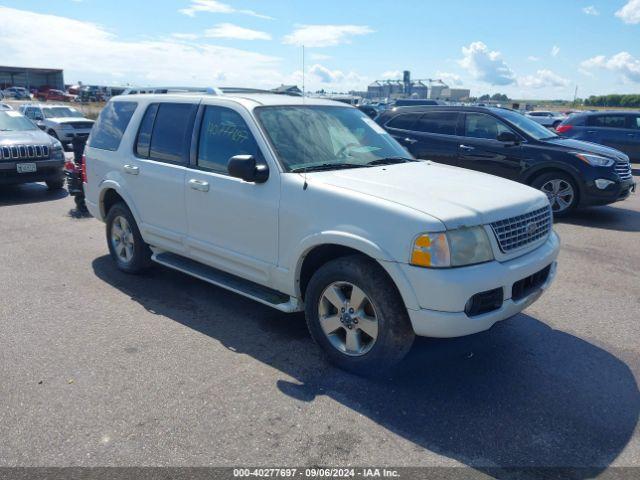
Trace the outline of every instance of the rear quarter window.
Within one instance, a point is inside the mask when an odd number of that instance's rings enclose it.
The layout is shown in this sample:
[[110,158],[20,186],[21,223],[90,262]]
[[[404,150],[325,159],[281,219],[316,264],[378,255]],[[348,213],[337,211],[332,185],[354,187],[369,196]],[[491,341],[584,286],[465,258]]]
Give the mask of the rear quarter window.
[[422,113],[409,113],[405,114],[401,114],[395,117],[385,125],[389,128],[407,130],[412,130],[417,121],[421,117]]
[[88,143],[90,147],[104,150],[115,151],[118,149],[125,131],[137,106],[137,102],[109,102],[104,108],[92,129]]

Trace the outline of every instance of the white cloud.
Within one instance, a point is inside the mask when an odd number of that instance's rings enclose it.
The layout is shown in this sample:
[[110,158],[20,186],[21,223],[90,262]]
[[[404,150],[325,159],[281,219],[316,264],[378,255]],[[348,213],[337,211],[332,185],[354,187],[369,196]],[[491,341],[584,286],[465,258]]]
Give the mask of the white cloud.
[[180,13],[193,17],[200,12],[215,13],[232,14],[234,13],[248,15],[265,19],[272,19],[272,17],[257,13],[252,10],[237,9],[225,3],[215,0],[191,0],[191,3],[189,7],[179,10]]
[[250,29],[229,23],[221,23],[205,31],[204,36],[210,38],[224,38],[244,40],[270,40],[272,36],[265,32]]
[[628,24],[640,24],[640,0],[629,0],[622,8],[614,14]]
[[403,77],[403,72],[399,70],[393,70],[389,71],[386,71],[381,74],[381,79],[386,80],[395,80],[402,79]]
[[569,80],[560,76],[549,70],[545,69],[542,69],[537,71],[535,75],[531,75],[523,76],[518,78],[518,85],[525,88],[533,88],[535,89],[553,87],[565,87],[569,85]]
[[308,69],[308,71],[313,80],[322,84],[324,88],[330,88],[344,91],[362,88],[362,85],[366,83],[367,78],[361,76],[354,72],[345,73],[340,70],[332,70],[320,64],[315,64]]
[[191,41],[195,40],[199,37],[197,34],[187,33],[172,33],[171,36],[172,37],[179,40]]
[[624,80],[632,82],[640,83],[640,60],[632,56],[630,53],[623,51],[607,59],[604,55],[595,56],[582,62],[580,66],[584,69],[590,69],[597,68],[606,69],[621,75]]
[[[5,64],[64,68],[67,82],[82,80],[87,83],[118,84],[122,82],[141,85],[182,85],[207,86],[223,80],[227,85],[269,88],[278,85],[289,78],[281,73],[281,59],[245,50],[206,44],[187,43],[171,38],[160,40],[122,40],[99,25],[58,16],[30,12],[0,6],[0,18],[4,19],[0,33],[0,45],[2,49],[2,60]],[[45,55],[23,39],[31,37],[35,30],[47,40],[47,51]],[[77,38],[82,38],[83,48],[77,49]]]
[[536,62],[540,60],[540,58],[536,56],[529,56],[528,55],[527,60],[532,62]]
[[596,7],[592,5],[591,5],[583,8],[582,11],[584,14],[593,16],[597,16],[600,14]]
[[301,25],[296,27],[292,33],[284,37],[283,43],[300,46],[311,47],[326,47],[335,46],[341,44],[350,43],[351,37],[364,35],[374,33],[370,27],[362,25]]
[[322,54],[318,53],[314,53],[310,55],[310,58],[313,60],[319,61],[328,60],[332,58],[330,55]]
[[458,63],[471,74],[476,79],[494,85],[508,85],[515,82],[515,76],[513,72],[502,59],[500,52],[492,51],[481,41],[471,43],[468,47],[462,47],[463,57]]
[[451,86],[459,86],[463,84],[461,76],[453,73],[443,72],[438,71],[435,75],[437,79],[438,78],[442,80],[447,84]]
[[555,44],[552,48],[550,53],[552,57],[557,57],[560,51],[560,47],[559,47],[556,45]]

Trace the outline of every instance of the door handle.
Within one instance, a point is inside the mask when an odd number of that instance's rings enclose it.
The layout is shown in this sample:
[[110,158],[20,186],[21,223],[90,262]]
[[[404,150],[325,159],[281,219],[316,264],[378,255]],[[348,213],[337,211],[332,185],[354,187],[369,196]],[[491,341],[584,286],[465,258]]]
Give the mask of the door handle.
[[404,138],[404,142],[409,144],[412,145],[418,142],[418,140],[407,137],[408,138]]
[[636,136],[635,135],[634,133],[628,133],[627,136],[632,137]]
[[590,132],[588,129],[587,133],[590,134],[595,134],[596,132],[591,130]]
[[133,175],[138,175],[139,173],[139,167],[132,165],[124,165],[123,168],[124,172]]
[[188,183],[189,183],[190,188],[196,190],[204,192],[208,192],[209,190],[209,184],[208,182],[195,179],[190,179]]
[[467,146],[467,145],[462,144],[458,146],[460,147],[459,148],[464,151],[471,151],[475,150],[475,147],[471,146]]

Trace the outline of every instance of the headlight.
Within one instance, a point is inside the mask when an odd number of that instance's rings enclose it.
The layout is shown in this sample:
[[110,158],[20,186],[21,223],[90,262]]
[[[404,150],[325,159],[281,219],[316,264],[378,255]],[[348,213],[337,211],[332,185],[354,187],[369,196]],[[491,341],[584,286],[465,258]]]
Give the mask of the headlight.
[[577,152],[570,152],[575,156],[586,163],[592,166],[596,166],[607,167],[614,165],[614,160],[609,158],[597,155]]
[[440,233],[428,233],[420,235],[414,242],[411,258],[411,264],[424,267],[439,268],[455,267],[481,263],[493,260],[493,253],[489,239],[484,228],[480,226],[468,228],[462,228]]
[[64,152],[63,147],[60,141],[59,141],[55,139],[54,140],[52,144],[52,157],[55,159],[64,159]]

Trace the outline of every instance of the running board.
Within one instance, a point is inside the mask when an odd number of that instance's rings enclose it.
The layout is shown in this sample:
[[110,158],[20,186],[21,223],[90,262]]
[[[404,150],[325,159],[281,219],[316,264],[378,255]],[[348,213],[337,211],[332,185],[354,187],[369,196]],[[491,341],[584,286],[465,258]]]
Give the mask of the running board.
[[197,278],[209,283],[249,298],[284,312],[295,312],[303,310],[297,299],[283,293],[244,279],[179,255],[167,252],[152,254],[152,260],[162,265]]

